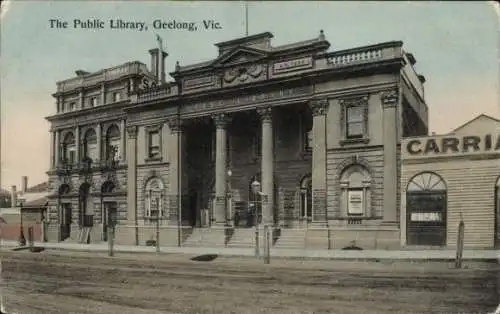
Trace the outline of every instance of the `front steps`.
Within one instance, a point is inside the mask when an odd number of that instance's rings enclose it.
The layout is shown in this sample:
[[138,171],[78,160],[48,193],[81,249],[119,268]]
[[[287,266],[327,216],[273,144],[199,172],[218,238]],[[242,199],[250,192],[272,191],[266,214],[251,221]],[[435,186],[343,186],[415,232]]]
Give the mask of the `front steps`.
[[[227,247],[238,248],[251,248],[255,247],[255,228],[235,228],[232,236],[227,245]],[[259,241],[263,241],[263,230],[262,227],[259,231]]]
[[184,241],[183,246],[188,247],[225,247],[225,232],[224,228],[211,227],[213,228],[194,228],[190,236]]
[[277,248],[300,249],[305,248],[306,244],[307,229],[303,228],[304,229],[289,229],[284,228],[280,229],[280,234],[277,238],[274,247]]

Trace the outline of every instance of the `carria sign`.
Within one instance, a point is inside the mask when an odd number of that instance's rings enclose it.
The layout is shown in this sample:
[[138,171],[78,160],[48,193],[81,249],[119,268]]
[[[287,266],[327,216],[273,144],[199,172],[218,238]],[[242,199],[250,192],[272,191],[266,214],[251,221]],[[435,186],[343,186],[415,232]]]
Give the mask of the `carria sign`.
[[446,154],[451,154],[487,152],[500,151],[500,135],[487,134],[481,137],[479,136],[465,136],[459,137],[449,136],[436,138],[416,139],[409,140],[406,145],[406,150],[409,154],[414,156],[419,155]]

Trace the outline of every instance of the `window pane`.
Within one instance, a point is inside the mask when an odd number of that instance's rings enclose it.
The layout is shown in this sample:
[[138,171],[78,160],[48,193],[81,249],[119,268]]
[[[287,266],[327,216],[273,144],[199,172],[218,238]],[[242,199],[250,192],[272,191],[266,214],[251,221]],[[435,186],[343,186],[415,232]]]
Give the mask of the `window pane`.
[[306,149],[309,149],[313,147],[313,141],[312,130],[311,130],[306,133]]
[[347,121],[350,122],[362,122],[363,120],[363,108],[358,106],[359,107],[348,107],[347,110]]
[[154,147],[155,146],[159,146],[160,143],[159,132],[151,132],[150,135],[150,146]]
[[97,144],[88,144],[87,149],[87,156],[93,160],[97,160]]
[[353,123],[348,123],[347,128],[347,135],[348,137],[357,136],[362,136],[363,134],[363,123],[357,122],[351,122]]

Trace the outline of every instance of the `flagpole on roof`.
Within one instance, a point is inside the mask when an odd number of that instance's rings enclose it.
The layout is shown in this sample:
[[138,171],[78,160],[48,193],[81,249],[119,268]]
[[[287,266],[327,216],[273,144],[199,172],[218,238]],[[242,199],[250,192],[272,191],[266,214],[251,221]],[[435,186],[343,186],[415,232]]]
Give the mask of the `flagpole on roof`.
[[158,84],[160,85],[164,83],[164,78],[163,80],[164,75],[163,62],[163,41],[161,37],[157,34],[156,33],[156,37],[158,44],[159,51],[158,56],[158,75],[157,80],[158,78]]
[[249,33],[248,28],[248,1],[245,1],[245,23],[246,31],[246,35],[247,37]]

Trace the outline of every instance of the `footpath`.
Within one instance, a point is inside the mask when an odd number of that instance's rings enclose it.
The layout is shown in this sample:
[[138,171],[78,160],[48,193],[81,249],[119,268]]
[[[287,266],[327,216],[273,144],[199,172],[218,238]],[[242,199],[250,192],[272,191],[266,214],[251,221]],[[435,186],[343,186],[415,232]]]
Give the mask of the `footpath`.
[[[270,257],[280,258],[321,259],[362,260],[453,260],[456,256],[456,251],[450,249],[432,250],[328,250],[270,248]],[[201,247],[160,247],[160,253],[173,254],[207,255],[209,254],[223,256],[255,256],[255,248]],[[109,247],[107,243],[97,244],[62,243],[44,242],[35,242],[33,246],[54,250],[98,252],[109,252]],[[500,264],[500,250],[463,250],[463,260],[497,260]],[[115,245],[112,250],[117,253],[121,252],[126,253],[156,253],[156,247],[144,246]],[[19,248],[17,241],[0,240],[0,247],[4,249],[14,249]],[[265,251],[261,249],[260,254],[262,257]]]

